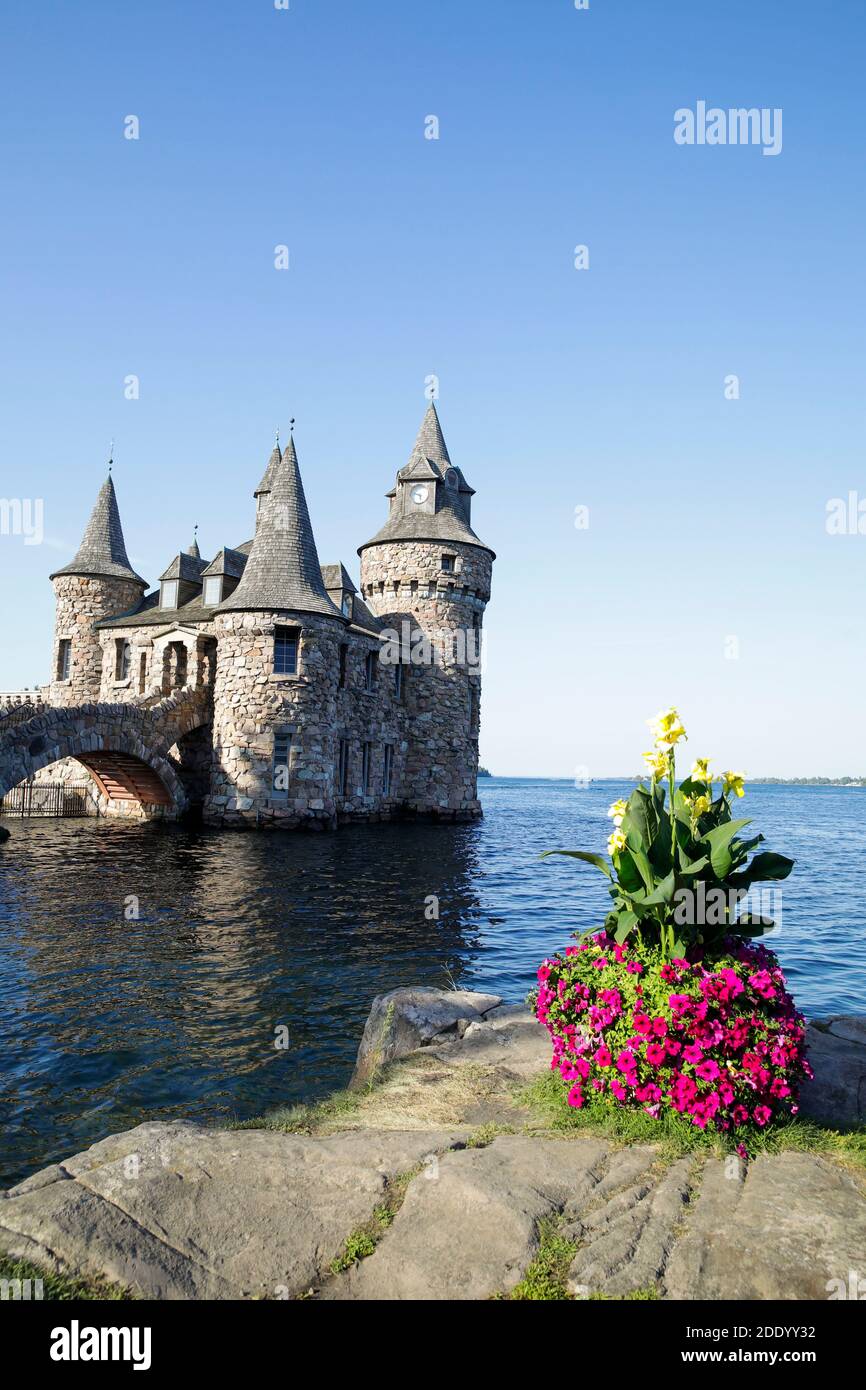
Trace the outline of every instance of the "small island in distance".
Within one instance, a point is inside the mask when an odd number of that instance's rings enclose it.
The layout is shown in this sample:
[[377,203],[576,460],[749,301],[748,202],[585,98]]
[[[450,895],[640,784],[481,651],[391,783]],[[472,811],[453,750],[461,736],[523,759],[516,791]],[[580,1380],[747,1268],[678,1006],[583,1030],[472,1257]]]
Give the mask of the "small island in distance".
[[770,777],[755,777],[749,780],[756,784],[784,785],[847,786],[861,787],[866,786],[866,774],[858,777],[846,776],[833,778],[827,777],[790,778]]
[[477,777],[489,777],[492,775],[487,768],[479,766],[477,772]]

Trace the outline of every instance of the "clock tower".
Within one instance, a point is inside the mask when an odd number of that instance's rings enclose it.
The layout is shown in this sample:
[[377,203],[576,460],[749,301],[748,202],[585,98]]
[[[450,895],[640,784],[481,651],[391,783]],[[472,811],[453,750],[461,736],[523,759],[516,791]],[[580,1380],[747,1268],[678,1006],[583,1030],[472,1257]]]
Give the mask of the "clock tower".
[[401,636],[405,672],[404,695],[412,733],[407,759],[407,800],[411,809],[448,818],[469,818],[481,813],[476,793],[480,707],[482,621],[489,595],[494,554],[477,536],[471,526],[471,501],[474,491],[451,461],[434,404],[430,403],[407,465],[398,472],[394,486],[389,492],[390,512],[384,527],[360,550],[362,596],[374,614]]

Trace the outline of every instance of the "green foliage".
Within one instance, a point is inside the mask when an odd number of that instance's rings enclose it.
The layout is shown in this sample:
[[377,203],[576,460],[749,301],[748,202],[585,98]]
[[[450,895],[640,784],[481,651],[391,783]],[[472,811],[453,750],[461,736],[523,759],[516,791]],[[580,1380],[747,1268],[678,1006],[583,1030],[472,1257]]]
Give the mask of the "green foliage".
[[42,1281],[42,1301],[77,1301],[82,1300],[105,1301],[123,1301],[130,1300],[134,1297],[129,1290],[96,1276],[86,1279],[71,1275],[57,1273],[40,1267],[26,1260],[12,1258],[0,1253],[0,1280]]
[[541,1221],[539,1229],[539,1248],[535,1257],[526,1270],[523,1278],[510,1293],[510,1299],[516,1301],[565,1301],[570,1299],[566,1284],[569,1269],[577,1251],[577,1243],[561,1234],[555,1216]]
[[794,861],[780,854],[763,851],[748,858],[764,836],[742,837],[740,833],[751,821],[733,818],[729,794],[724,789],[714,798],[713,781],[689,777],[676,786],[674,748],[660,755],[668,773],[664,780],[651,779],[649,786],[640,783],[626,802],[619,805],[616,820],[619,826],[610,839],[611,863],[597,853],[578,850],[547,850],[542,856],[563,855],[589,863],[610,878],[611,909],[603,925],[620,945],[629,937],[645,945],[660,945],[666,959],[684,956],[689,946],[703,946],[711,955],[730,934],[758,937],[774,925],[770,919],[739,911],[753,884],[782,880],[790,874]]

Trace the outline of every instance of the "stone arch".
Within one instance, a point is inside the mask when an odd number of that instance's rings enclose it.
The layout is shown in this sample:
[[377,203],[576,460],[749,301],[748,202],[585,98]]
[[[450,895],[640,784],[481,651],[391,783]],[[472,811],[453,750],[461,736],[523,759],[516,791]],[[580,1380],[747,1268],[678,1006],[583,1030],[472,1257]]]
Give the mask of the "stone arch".
[[90,704],[74,707],[49,709],[25,720],[0,720],[0,795],[54,762],[73,757],[84,766],[98,787],[107,809],[121,811],[120,802],[135,803],[139,813],[174,817],[187,809],[188,798],[181,778],[167,750],[186,735],[209,721],[208,704],[193,692],[182,691],[147,708],[136,704]]

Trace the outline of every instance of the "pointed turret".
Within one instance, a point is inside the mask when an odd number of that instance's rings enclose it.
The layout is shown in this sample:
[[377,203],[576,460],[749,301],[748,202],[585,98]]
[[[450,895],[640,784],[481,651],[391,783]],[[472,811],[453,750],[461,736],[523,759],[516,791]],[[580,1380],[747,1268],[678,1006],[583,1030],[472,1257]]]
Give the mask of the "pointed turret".
[[407,469],[424,458],[439,465],[442,474],[451,463],[434,402],[431,400],[415,441]]
[[197,539],[197,532],[198,528],[197,525],[194,529],[194,535],[192,543],[185,553],[197,560],[201,558],[201,554]]
[[271,454],[263,476],[254,493],[255,499],[260,499],[263,495],[270,494],[273,476],[281,461],[281,453],[278,439]]
[[127,554],[113,481],[110,474],[99,493],[76,556],[70,563],[53,572],[50,578],[61,575],[115,578],[131,580],[147,589],[147,582],[132,569]]
[[471,528],[471,498],[474,491],[467,483],[460,469],[452,465],[435,406],[432,401],[426,412],[407,463],[398,473],[395,487],[386,495],[393,500],[389,517],[382,529],[359,550],[359,555],[369,546],[403,540],[423,540],[468,544],[488,550]]
[[218,611],[290,611],[302,613],[316,613],[339,618],[343,617],[326,593],[300,474],[294,442],[292,437],[281,455],[274,449],[263,483],[268,482],[268,489],[262,488],[255,537],[237,589],[219,606]]

